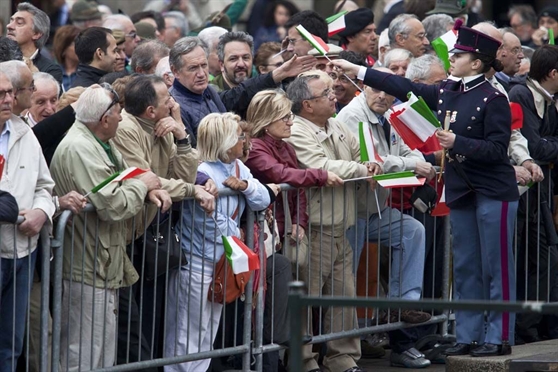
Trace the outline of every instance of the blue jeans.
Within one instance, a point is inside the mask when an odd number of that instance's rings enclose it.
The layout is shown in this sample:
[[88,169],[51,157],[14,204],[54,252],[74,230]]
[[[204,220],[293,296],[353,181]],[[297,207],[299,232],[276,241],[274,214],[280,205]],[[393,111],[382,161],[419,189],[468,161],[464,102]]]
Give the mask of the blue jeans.
[[382,245],[391,246],[391,265],[389,285],[389,297],[399,297],[404,299],[419,300],[421,296],[424,269],[425,251],[425,229],[421,223],[409,215],[401,214],[399,210],[387,208],[381,212],[381,220],[378,214],[371,215],[368,221],[358,218],[356,225],[352,226],[347,229],[346,235],[353,250],[354,258],[353,266],[355,275],[363,248],[365,239],[370,242],[378,242]]
[[[10,372],[14,371],[19,357],[22,352],[26,321],[27,310],[29,295],[32,283],[38,249],[37,249],[29,256],[18,259],[10,259],[0,258],[0,285],[1,289],[0,304],[0,372]],[[15,283],[14,280],[14,271],[15,273]]]

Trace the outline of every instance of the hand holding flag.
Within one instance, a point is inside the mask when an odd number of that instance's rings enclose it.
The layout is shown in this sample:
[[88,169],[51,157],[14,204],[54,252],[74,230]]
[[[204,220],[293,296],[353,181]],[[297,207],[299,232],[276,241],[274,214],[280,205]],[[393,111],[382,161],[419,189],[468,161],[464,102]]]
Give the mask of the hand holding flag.
[[88,195],[97,193],[106,187],[109,183],[116,182],[120,182],[140,175],[148,171],[148,170],[135,167],[130,167],[125,170],[121,172],[115,172],[100,183],[84,196],[85,197],[90,196]]

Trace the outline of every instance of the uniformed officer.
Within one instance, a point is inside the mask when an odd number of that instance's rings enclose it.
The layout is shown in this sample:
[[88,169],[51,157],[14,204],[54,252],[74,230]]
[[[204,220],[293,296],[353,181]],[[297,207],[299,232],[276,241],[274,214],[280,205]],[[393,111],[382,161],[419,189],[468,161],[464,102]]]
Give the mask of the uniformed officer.
[[[454,293],[457,300],[515,301],[515,277],[512,252],[513,228],[517,210],[519,196],[513,168],[510,164],[507,152],[511,131],[511,116],[507,98],[490,85],[483,74],[492,67],[498,72],[503,67],[496,57],[496,52],[500,44],[497,40],[475,30],[465,27],[458,21],[459,36],[450,60],[454,79],[447,79],[437,86],[415,84],[401,77],[353,65],[346,61],[338,60],[332,63],[338,67],[356,74],[365,84],[384,91],[402,100],[406,100],[409,91],[423,97],[429,107],[437,112],[439,121],[444,123],[446,112],[450,113],[450,130],[436,133],[441,145],[448,150],[449,161],[445,170],[446,202],[450,208],[450,216],[453,238]],[[514,335],[514,314],[489,312],[486,325],[483,310],[478,311],[456,311],[456,322],[457,344],[447,351],[447,355],[458,355],[489,356],[510,354]]]

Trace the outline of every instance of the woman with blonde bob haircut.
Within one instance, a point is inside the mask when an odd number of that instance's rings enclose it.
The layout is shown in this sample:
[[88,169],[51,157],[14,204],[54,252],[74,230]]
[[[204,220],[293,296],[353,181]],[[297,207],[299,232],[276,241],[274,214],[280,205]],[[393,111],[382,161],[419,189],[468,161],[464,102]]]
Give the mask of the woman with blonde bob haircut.
[[[280,236],[292,240],[291,246],[298,247],[299,243],[305,236],[305,231],[308,225],[308,217],[306,213],[306,195],[303,187],[322,186],[338,186],[344,182],[334,173],[320,169],[299,169],[294,147],[282,140],[290,137],[293,120],[295,116],[291,111],[292,104],[283,91],[279,90],[264,90],[254,96],[247,110],[247,121],[253,126],[252,133],[253,137],[251,150],[246,164],[251,170],[256,178],[265,183],[286,183],[302,189],[287,192],[288,202],[284,203],[281,195],[277,195],[276,216]],[[296,252],[284,252],[288,257],[299,265],[307,259]],[[288,213],[285,218],[285,210],[288,206]],[[328,78],[327,74],[323,74]]]
[[[179,356],[210,350],[219,326],[223,305],[208,299],[209,288],[213,280],[214,267],[224,253],[221,235],[241,237],[238,221],[247,204],[253,211],[264,210],[271,202],[271,196],[266,187],[253,177],[248,169],[239,159],[243,154],[243,147],[245,136],[239,124],[239,116],[229,113],[220,114],[214,113],[206,116],[199,124],[197,148],[202,162],[198,168],[198,172],[203,172],[217,184],[240,192],[241,196],[219,196],[214,215],[208,216],[196,200],[184,200],[183,205],[182,220],[177,227],[181,228],[181,246],[186,254],[188,263],[170,273],[167,308],[168,312],[166,328],[165,357]],[[165,366],[165,371],[205,371],[209,367],[210,359]]]

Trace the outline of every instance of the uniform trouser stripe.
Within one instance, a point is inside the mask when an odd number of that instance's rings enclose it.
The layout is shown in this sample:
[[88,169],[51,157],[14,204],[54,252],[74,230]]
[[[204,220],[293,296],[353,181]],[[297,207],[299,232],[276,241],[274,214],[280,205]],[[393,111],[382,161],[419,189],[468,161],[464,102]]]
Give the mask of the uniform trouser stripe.
[[[508,260],[508,226],[507,228],[508,220],[508,216],[509,202],[502,202],[501,217],[500,240],[501,261],[502,289],[503,301],[509,301],[510,297],[509,295],[510,291]],[[502,315],[502,340],[505,341],[509,340],[509,313],[505,311]]]

